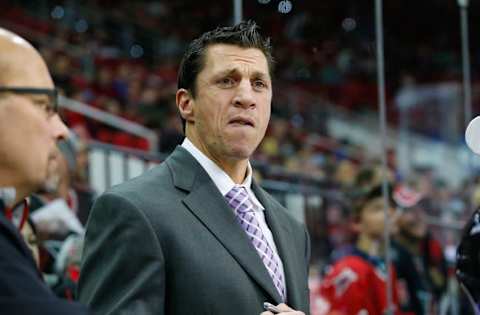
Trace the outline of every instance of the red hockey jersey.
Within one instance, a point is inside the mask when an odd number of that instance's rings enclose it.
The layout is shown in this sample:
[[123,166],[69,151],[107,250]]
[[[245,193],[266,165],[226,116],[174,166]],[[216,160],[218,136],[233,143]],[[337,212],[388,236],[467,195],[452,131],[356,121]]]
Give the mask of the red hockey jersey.
[[[315,307],[319,315],[382,315],[386,314],[387,307],[386,288],[386,270],[385,265],[382,260],[370,257],[357,250],[354,253],[346,256],[337,261],[327,272],[319,287],[315,301]],[[395,271],[392,266],[391,271],[391,275],[393,287],[393,293],[394,315],[407,315],[401,313],[398,308],[398,297]]]

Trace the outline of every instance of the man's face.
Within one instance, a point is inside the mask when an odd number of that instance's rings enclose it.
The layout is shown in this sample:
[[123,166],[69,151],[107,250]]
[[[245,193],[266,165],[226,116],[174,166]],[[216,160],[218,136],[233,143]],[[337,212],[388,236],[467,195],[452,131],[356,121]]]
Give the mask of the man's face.
[[[46,181],[49,164],[54,157],[56,150],[56,142],[59,138],[66,137],[68,131],[57,115],[48,110],[49,97],[45,95],[21,94],[3,92],[0,96],[0,168],[9,175],[12,186],[23,189],[28,194],[40,187]],[[22,87],[52,89],[53,83],[46,67],[41,59],[32,57],[28,70],[21,70],[2,86],[9,87]],[[22,64],[17,67],[27,67]]]
[[[368,235],[373,239],[381,239],[383,236],[385,224],[384,206],[383,197],[377,197],[367,202],[362,211],[360,215],[359,226],[360,224],[360,231]],[[395,211],[390,207],[389,212],[390,226],[390,230],[391,234],[395,232],[396,228]]]
[[425,216],[423,209],[417,206],[407,210],[400,216],[399,221],[399,231],[406,236],[411,238],[420,239],[425,236],[427,232],[427,228]]
[[233,45],[217,44],[209,47],[206,52],[204,69],[198,75],[196,83],[196,98],[190,97],[190,111],[180,113],[190,124],[187,128],[187,136],[208,156],[213,160],[218,162],[248,159],[264,137],[270,116],[272,93],[272,84],[266,57],[260,50],[253,48],[243,48]]

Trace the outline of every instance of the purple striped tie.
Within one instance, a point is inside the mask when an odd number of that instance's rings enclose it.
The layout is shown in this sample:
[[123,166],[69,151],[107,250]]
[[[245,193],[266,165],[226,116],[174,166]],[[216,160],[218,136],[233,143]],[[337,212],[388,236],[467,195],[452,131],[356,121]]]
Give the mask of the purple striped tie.
[[273,281],[274,284],[283,300],[286,301],[286,293],[283,281],[283,275],[280,268],[280,260],[278,256],[271,248],[266,239],[254,214],[254,207],[245,188],[240,186],[234,186],[225,196],[229,204],[234,211],[238,222],[247,234],[256,249]]

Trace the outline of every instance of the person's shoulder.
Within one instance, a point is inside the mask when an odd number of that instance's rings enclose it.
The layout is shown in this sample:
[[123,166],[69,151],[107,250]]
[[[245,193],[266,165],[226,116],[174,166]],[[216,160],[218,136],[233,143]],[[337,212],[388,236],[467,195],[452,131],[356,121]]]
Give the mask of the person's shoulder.
[[0,213],[0,231],[2,231],[2,234],[8,233],[12,233],[10,232],[13,231],[13,227],[8,219],[2,214],[4,213]]
[[162,163],[153,167],[153,168],[138,176],[128,180],[120,184],[113,186],[105,191],[103,195],[114,195],[126,197],[128,200],[130,196],[135,196],[139,194],[143,195],[153,193],[156,195],[164,193],[168,193],[170,187],[173,188],[171,177],[171,175],[168,168],[163,161]]
[[156,165],[155,165],[140,175],[132,178],[128,180],[121,184],[112,187],[118,187],[127,188],[131,186],[135,186],[148,185],[154,182],[158,182],[171,181],[171,173],[167,165],[166,161],[164,161]]
[[399,242],[393,239],[392,239],[391,243],[390,252],[392,262],[399,266],[403,267],[407,264],[413,263],[412,254],[406,247]]
[[168,165],[168,159],[139,176],[108,189],[96,198],[92,211],[94,212],[98,209],[103,209],[108,208],[114,212],[120,211],[124,213],[129,210],[135,209],[132,213],[137,213],[141,212],[147,215],[150,213],[168,212],[176,210],[185,196],[185,191],[178,188],[174,182],[174,175]]
[[2,254],[9,255],[5,252],[8,247],[10,251],[13,250],[17,251],[18,253],[22,253],[22,256],[26,256],[27,250],[26,252],[26,247],[22,245],[23,240],[20,235],[18,231],[6,217],[2,214],[0,214],[0,249]]
[[347,267],[352,268],[359,271],[369,269],[371,268],[371,264],[363,258],[359,256],[351,254],[352,255],[346,255],[337,262],[339,267],[341,268],[343,267]]
[[341,296],[345,293],[351,292],[352,288],[357,288],[365,285],[365,281],[367,272],[365,263],[363,262],[361,258],[353,255],[349,255],[342,258],[333,264],[327,267],[321,285],[321,292],[330,292],[330,290],[335,290],[337,298]]
[[347,254],[338,260],[328,267],[326,269],[326,274],[334,277],[340,274],[348,276],[354,276],[359,278],[365,276],[370,272],[372,268],[370,263],[361,257],[351,254]]
[[0,308],[3,314],[87,314],[86,308],[77,303],[70,303],[56,297],[50,290],[43,281],[29,250],[24,243],[20,235],[5,217],[0,214],[0,249],[2,256],[0,263]]
[[[174,187],[175,178],[185,174],[194,174],[195,170],[189,163],[191,157],[187,151],[181,147],[177,147],[165,160],[138,176],[110,188],[105,192],[125,196],[137,196],[139,193],[144,196],[150,193],[160,197],[170,195],[175,190]],[[184,173],[180,175],[178,173],[180,169]]]

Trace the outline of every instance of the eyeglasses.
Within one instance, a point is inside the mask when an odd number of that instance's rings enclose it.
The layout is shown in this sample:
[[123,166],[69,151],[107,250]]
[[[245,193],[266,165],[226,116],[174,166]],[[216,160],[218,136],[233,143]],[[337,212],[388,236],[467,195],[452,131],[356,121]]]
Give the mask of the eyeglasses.
[[19,94],[26,95],[24,94],[39,95],[45,95],[49,98],[49,102],[43,105],[45,111],[49,116],[54,114],[58,112],[58,90],[55,88],[50,89],[42,88],[15,87],[4,87],[0,86],[0,93],[10,93]]

